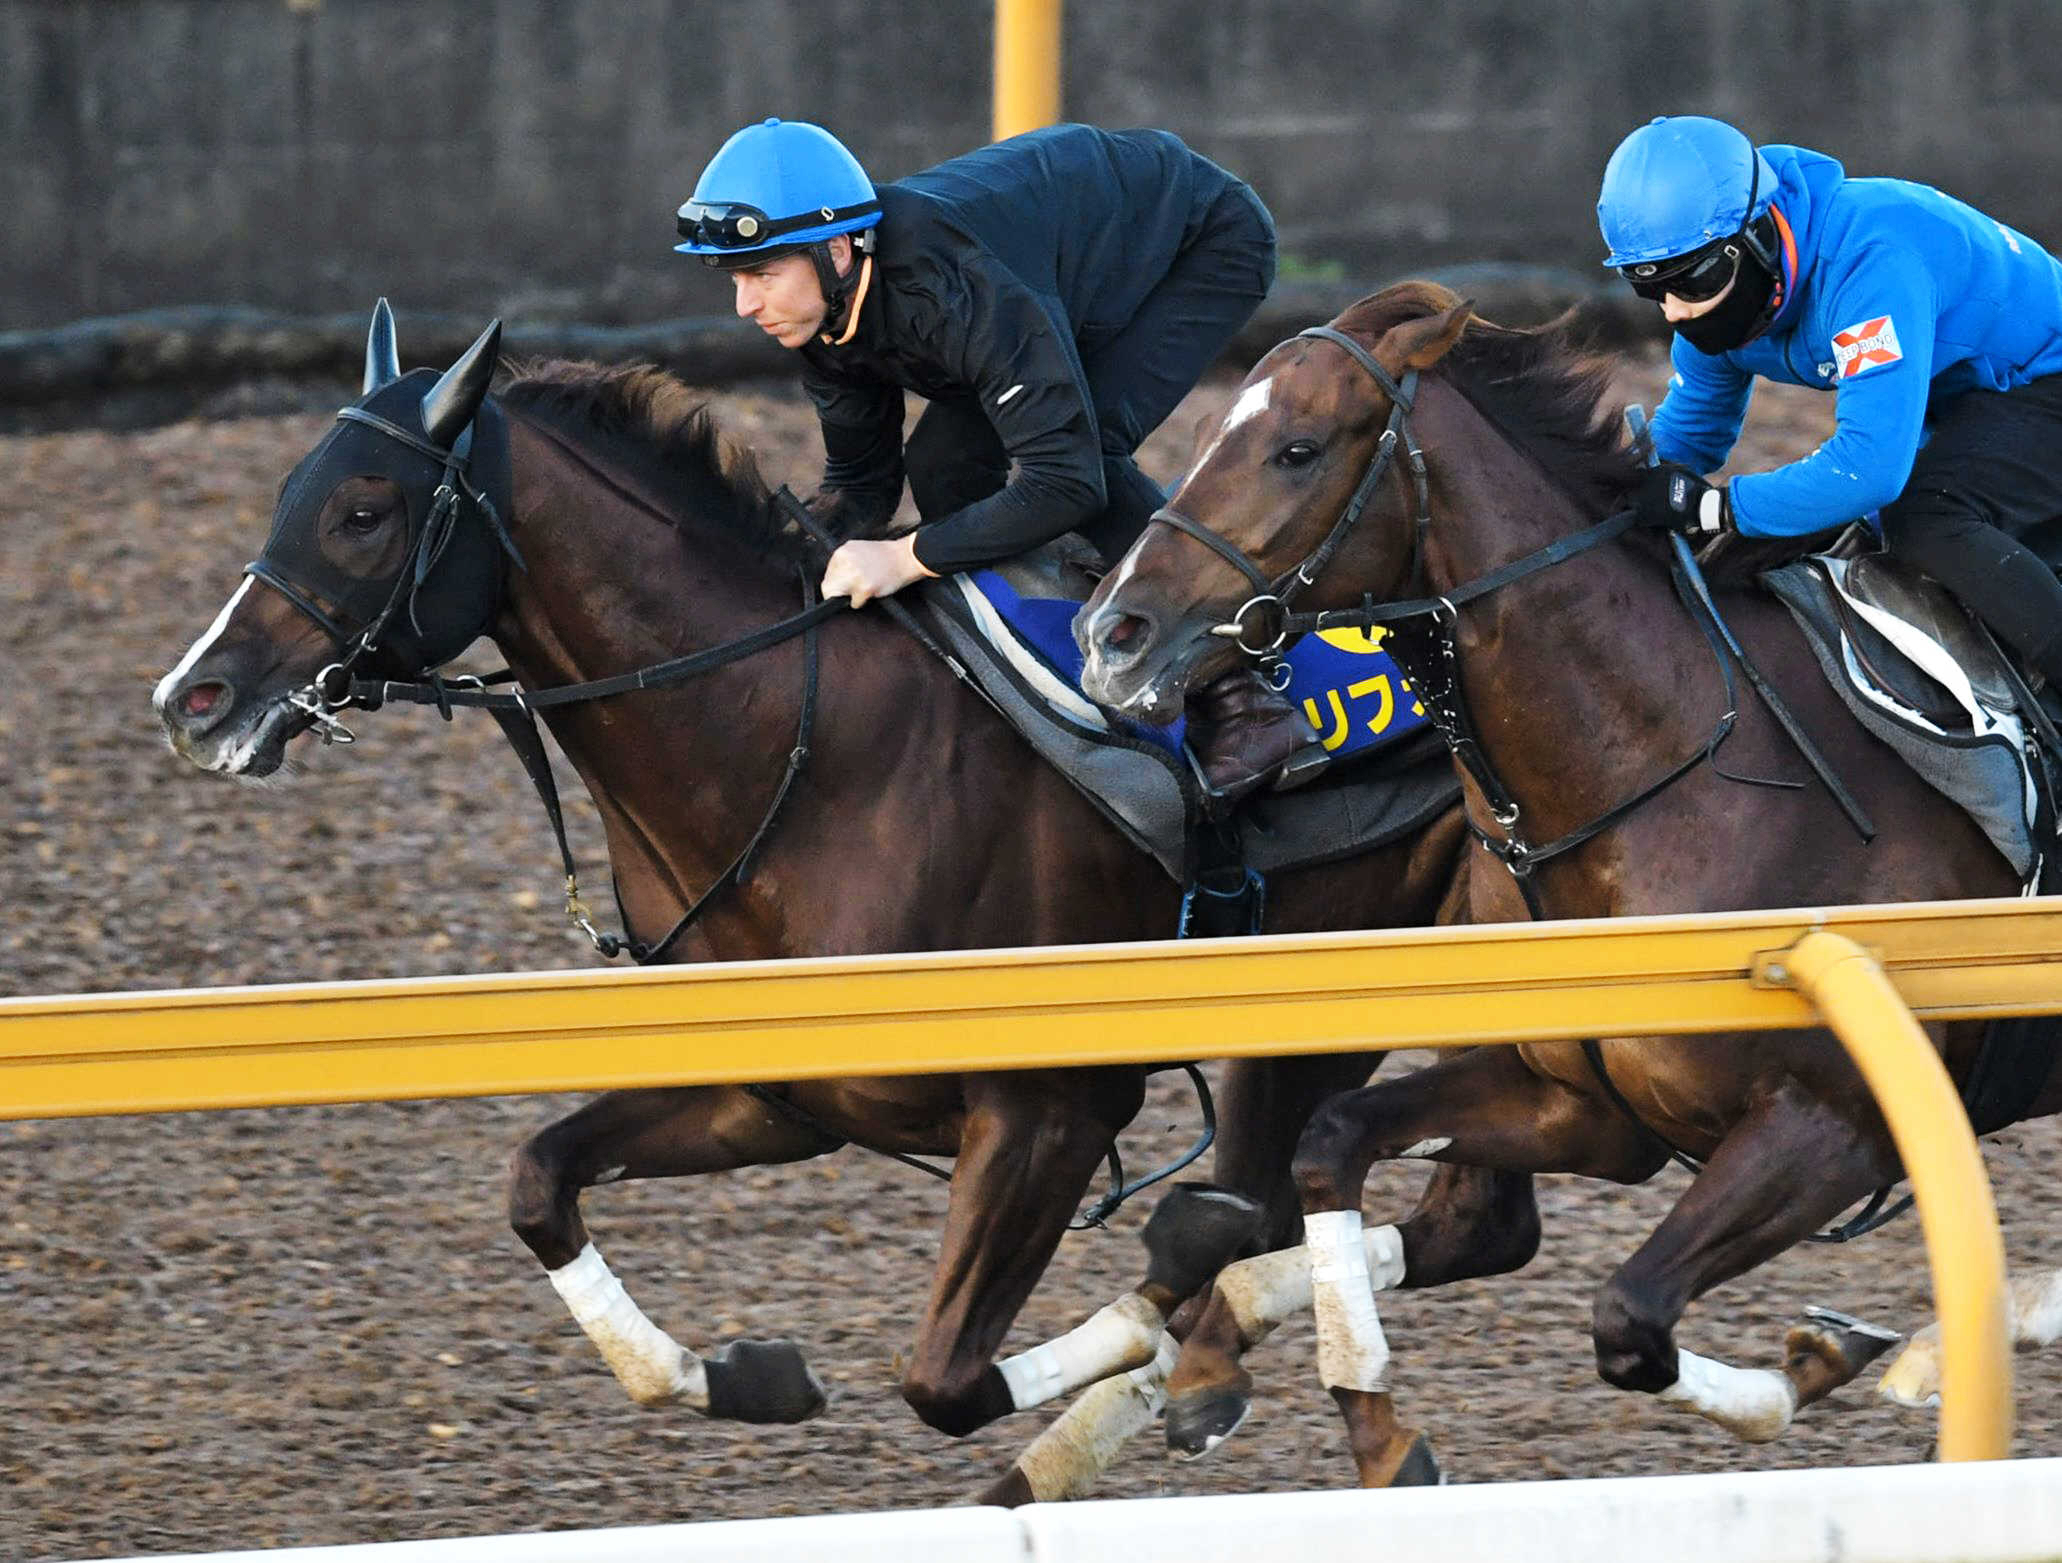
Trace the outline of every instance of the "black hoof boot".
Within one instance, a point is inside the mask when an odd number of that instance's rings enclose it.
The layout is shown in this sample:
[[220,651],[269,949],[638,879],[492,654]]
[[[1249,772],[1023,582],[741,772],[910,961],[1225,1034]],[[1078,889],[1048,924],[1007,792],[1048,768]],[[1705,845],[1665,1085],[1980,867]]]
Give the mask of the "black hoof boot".
[[1178,1298],[1187,1298],[1205,1288],[1221,1268],[1254,1241],[1264,1214],[1261,1205],[1245,1196],[1202,1182],[1179,1184],[1160,1201],[1143,1227],[1142,1240],[1150,1253],[1146,1284],[1164,1286]]
[[708,1414],[711,1418],[763,1424],[791,1424],[808,1420],[825,1409],[827,1396],[795,1343],[784,1340],[764,1341],[735,1340],[705,1360],[709,1399]]
[[1250,1413],[1250,1395],[1234,1389],[1220,1389],[1168,1402],[1164,1412],[1166,1440],[1170,1452],[1183,1459],[1192,1460],[1209,1454],[1233,1434]]

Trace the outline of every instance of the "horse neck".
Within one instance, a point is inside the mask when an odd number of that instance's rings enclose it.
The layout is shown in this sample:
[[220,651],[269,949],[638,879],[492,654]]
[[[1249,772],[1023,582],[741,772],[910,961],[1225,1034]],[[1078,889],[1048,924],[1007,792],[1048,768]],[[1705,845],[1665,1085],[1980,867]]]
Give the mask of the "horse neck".
[[[1723,707],[1724,692],[1709,650],[1675,597],[1666,572],[1622,542],[1608,542],[1461,607],[1458,632],[1463,691],[1488,759],[1525,814],[1527,837],[1537,846],[1588,822],[1611,803],[1633,796],[1661,772],[1704,742]],[[1428,376],[1419,419],[1434,482],[1433,516],[1425,561],[1429,593],[1451,591],[1603,518],[1584,513],[1570,495],[1450,384]]]
[[[534,689],[607,677],[728,641],[798,609],[799,591],[776,566],[749,558],[738,543],[711,535],[705,549],[684,538],[649,499],[518,416],[510,416],[513,502],[509,529],[527,568],[508,571],[509,588],[492,637],[523,684]],[[626,909],[641,931],[663,928],[743,847],[777,786],[798,718],[801,679],[799,641],[702,675],[679,690],[637,693],[552,709],[547,723],[599,808]],[[721,953],[737,957],[782,954],[783,935],[760,908],[738,905],[710,911]]]

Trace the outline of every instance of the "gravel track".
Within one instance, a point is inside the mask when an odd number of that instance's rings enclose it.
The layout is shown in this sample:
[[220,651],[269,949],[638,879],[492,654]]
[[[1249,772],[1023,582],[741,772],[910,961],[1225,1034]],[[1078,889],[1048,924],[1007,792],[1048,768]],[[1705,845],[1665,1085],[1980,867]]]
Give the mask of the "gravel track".
[[[656,1320],[696,1347],[741,1334],[795,1336],[834,1392],[830,1411],[802,1429],[750,1429],[637,1410],[621,1395],[503,1220],[501,1182],[510,1149],[574,1099],[504,1099],[0,1125],[0,1556],[54,1558],[629,1524],[958,1502],[1001,1468],[1041,1419],[1025,1416],[956,1444],[920,1426],[894,1393],[943,1214],[943,1188],[862,1153],[689,1183],[614,1186],[587,1199],[599,1243]],[[0,992],[45,993],[577,966],[591,957],[556,917],[551,840],[522,776],[489,724],[392,709],[364,722],[355,749],[308,749],[290,787],[245,789],[193,772],[163,749],[145,702],[150,685],[212,617],[263,535],[276,484],[326,422],[306,415],[0,440]],[[1542,1179],[1546,1249],[1520,1276],[1384,1300],[1399,1395],[1458,1481],[1921,1460],[1931,1419],[1893,1412],[1859,1386],[1811,1412],[1778,1444],[1751,1449],[1597,1380],[1586,1339],[1591,1292],[1682,1191],[1671,1170],[1638,1191]],[[1910,1329],[1926,1317],[1931,1289],[1915,1220],[1845,1249],[1799,1251],[1701,1302],[1681,1331],[1690,1348],[1772,1366],[1798,1307],[1821,1301]],[[1311,1331],[1294,1325],[1255,1357],[1262,1390],[1248,1428],[1208,1462],[1177,1466],[1145,1439],[1104,1490],[1124,1496],[1291,1489],[1351,1480],[1337,1419],[1314,1379]],[[1998,1136],[1989,1159],[2016,1264],[2062,1265],[2054,1124]],[[1110,1236],[1070,1235],[1011,1345],[1063,1330],[1135,1277],[1142,1210],[1126,1210]],[[714,399],[776,477],[806,484],[816,447],[807,408],[779,390],[746,388]],[[1828,432],[1829,401],[1764,394],[1741,461],[1752,468],[1803,452]],[[2021,1359],[2020,1452],[2062,1450],[2062,1360]],[[1140,1163],[1185,1132],[1187,1103],[1158,1087],[1130,1144]],[[1164,475],[1191,428],[1228,394],[1202,389],[1147,454]],[[1416,1193],[1413,1174],[1384,1172],[1369,1189],[1369,1209],[1394,1216]],[[583,862],[598,863],[598,834],[582,799],[573,818]],[[1628,370],[1627,392],[1656,399],[1658,368]]]

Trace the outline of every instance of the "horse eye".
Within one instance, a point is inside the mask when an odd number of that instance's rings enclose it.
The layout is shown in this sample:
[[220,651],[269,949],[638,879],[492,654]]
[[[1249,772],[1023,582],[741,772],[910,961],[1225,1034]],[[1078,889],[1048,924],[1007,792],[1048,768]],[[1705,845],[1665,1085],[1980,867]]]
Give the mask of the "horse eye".
[[1321,453],[1320,447],[1313,441],[1299,439],[1282,448],[1273,459],[1274,463],[1282,468],[1294,469],[1306,467],[1316,461]]
[[348,530],[359,532],[370,532],[380,524],[381,518],[379,513],[369,508],[359,507],[348,512],[343,519],[343,526]]

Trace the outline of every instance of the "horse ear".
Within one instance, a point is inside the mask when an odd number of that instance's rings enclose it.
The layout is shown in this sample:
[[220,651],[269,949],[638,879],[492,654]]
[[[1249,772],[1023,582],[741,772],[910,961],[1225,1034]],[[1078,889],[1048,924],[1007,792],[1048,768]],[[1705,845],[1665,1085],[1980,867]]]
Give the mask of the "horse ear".
[[421,408],[424,431],[433,444],[449,448],[477,413],[496,368],[501,324],[497,318],[449,369],[444,372],[422,399]]
[[400,377],[400,371],[394,318],[387,299],[381,296],[373,312],[367,341],[361,397],[367,396]]
[[1472,300],[1462,300],[1441,313],[1404,322],[1386,333],[1376,348],[1377,359],[1397,374],[1412,370],[1428,370],[1440,361],[1453,346],[1472,316]]

